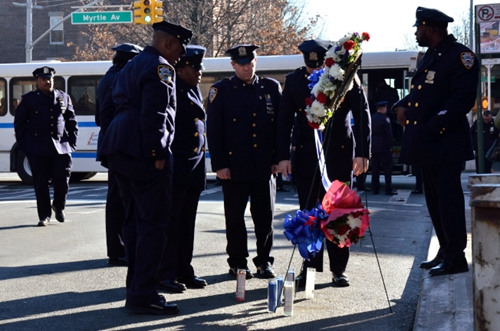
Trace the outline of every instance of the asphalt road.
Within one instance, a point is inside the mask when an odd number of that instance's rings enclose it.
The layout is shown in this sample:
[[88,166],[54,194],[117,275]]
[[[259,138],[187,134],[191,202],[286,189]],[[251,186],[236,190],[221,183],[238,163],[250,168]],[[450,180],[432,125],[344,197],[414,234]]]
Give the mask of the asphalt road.
[[[423,272],[418,268],[419,262],[427,257],[432,228],[426,209],[423,195],[410,194],[414,181],[413,177],[397,176],[393,177],[393,187],[399,191],[397,196],[360,194],[371,214],[370,230],[363,241],[353,246],[347,271],[352,285],[345,288],[333,288],[325,255],[325,272],[316,274],[314,299],[306,300],[303,292],[296,292],[293,316],[285,318],[282,307],[275,313],[267,313],[267,280],[256,278],[247,281],[245,302],[239,303],[235,300],[236,281],[229,276],[225,250],[225,235],[221,189],[210,180],[208,190],[203,193],[198,211],[193,264],[198,276],[205,278],[209,284],[205,289],[190,289],[181,294],[166,294],[167,301],[177,302],[181,311],[179,315],[167,317],[127,314],[124,308],[126,267],[107,267],[104,224],[104,212],[106,188],[106,174],[100,174],[92,179],[71,185],[66,212],[67,221],[63,224],[53,221],[48,227],[38,228],[33,188],[21,184],[14,175],[0,174],[0,330],[212,330],[216,329],[239,330],[412,330]],[[278,274],[284,274],[289,264],[298,271],[301,264],[301,256],[284,236],[282,224],[286,214],[294,214],[298,207],[296,194],[289,185],[290,192],[278,192],[275,217],[274,268]],[[250,262],[255,255],[255,241],[252,222],[248,211]]]

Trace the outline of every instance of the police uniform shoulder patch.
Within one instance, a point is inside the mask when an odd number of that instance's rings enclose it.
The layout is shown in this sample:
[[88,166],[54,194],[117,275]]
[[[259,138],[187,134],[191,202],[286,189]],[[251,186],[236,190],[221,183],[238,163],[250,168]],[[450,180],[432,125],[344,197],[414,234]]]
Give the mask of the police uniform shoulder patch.
[[461,61],[464,67],[468,69],[470,69],[473,67],[475,60],[475,55],[471,52],[462,52],[460,55]]
[[209,93],[209,102],[212,103],[215,99],[217,95],[217,91],[218,91],[216,87],[211,87]]
[[173,83],[174,75],[174,69],[171,65],[167,64],[162,64],[158,65],[157,70],[158,78],[162,81],[169,85]]
[[388,124],[392,123],[391,122],[389,118],[387,116],[386,119],[385,119]]

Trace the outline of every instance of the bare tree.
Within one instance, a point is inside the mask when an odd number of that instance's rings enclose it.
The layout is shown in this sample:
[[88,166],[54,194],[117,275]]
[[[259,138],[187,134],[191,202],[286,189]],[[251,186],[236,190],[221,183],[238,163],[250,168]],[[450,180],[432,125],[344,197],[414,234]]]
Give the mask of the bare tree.
[[[223,56],[225,51],[236,44],[247,43],[253,43],[260,46],[259,53],[264,55],[277,54],[293,54],[298,52],[297,47],[304,39],[311,38],[310,33],[321,18],[320,14],[310,18],[306,18],[303,11],[304,5],[297,5],[296,1],[284,0],[180,0],[176,1],[164,1],[164,18],[171,22],[184,25],[194,31],[191,43],[201,45],[207,48],[207,56]],[[75,47],[75,52],[73,60],[98,60],[109,59],[112,55],[111,47],[120,43],[129,42],[144,46],[150,43],[151,37],[151,27],[146,25],[103,25],[89,26],[85,32],[81,32],[87,40],[86,45],[75,45],[68,42],[68,46]],[[126,0],[119,0],[125,3],[131,3]]]

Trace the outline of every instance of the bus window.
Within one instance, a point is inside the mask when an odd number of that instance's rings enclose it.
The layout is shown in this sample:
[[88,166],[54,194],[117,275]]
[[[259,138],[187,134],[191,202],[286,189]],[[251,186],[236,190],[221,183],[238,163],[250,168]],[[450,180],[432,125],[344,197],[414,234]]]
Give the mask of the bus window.
[[7,108],[6,88],[6,82],[4,79],[0,79],[0,116],[2,116],[6,115],[8,106]]
[[[20,77],[16,78],[12,78],[10,81],[10,100],[12,100],[10,110],[10,114],[14,115],[15,110],[23,95],[29,92],[37,89],[36,80],[32,77]],[[64,79],[61,77],[54,77],[54,88],[57,89],[64,90]]]
[[82,76],[76,77],[74,76],[69,78],[68,83],[68,91],[71,96],[76,115],[94,115],[95,113],[96,92],[101,76]]

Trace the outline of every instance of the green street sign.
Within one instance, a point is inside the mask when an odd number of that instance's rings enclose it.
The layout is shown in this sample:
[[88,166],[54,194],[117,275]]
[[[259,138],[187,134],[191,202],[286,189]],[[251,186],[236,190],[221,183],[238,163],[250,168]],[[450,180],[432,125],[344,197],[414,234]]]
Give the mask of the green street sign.
[[75,12],[71,14],[71,24],[105,24],[128,23],[132,22],[132,11],[106,11],[104,12]]
[[[494,83],[496,82],[496,78],[495,76],[491,76],[490,78],[490,82]],[[487,82],[487,77],[485,76],[481,76],[481,82]]]

